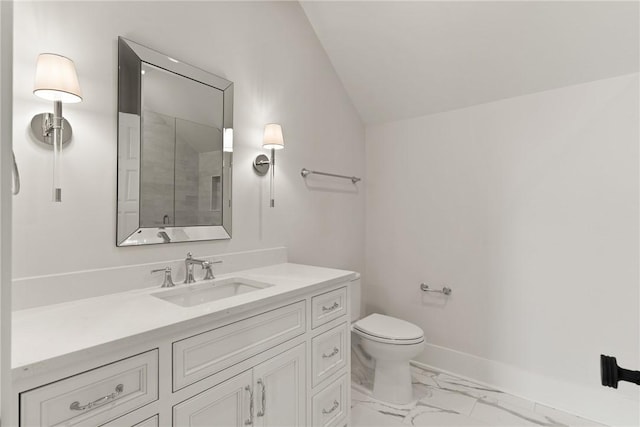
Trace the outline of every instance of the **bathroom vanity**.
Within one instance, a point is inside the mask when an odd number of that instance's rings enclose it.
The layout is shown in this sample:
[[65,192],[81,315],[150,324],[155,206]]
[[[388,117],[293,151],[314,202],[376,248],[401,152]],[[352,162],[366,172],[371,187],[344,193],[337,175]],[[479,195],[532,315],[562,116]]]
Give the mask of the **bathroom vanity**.
[[226,275],[214,280],[167,289],[143,289],[14,312],[13,343],[14,424],[22,427],[60,425],[105,426],[343,426],[348,424],[350,393],[349,281],[356,277],[353,272],[285,263]]

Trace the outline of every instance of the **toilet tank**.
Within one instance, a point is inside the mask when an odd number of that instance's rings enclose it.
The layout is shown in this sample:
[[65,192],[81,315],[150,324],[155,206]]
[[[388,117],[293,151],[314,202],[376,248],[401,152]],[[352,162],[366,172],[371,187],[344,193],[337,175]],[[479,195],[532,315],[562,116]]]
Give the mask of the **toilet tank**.
[[356,273],[356,278],[351,281],[349,286],[351,306],[351,321],[353,322],[361,318],[362,291],[361,278],[360,273]]

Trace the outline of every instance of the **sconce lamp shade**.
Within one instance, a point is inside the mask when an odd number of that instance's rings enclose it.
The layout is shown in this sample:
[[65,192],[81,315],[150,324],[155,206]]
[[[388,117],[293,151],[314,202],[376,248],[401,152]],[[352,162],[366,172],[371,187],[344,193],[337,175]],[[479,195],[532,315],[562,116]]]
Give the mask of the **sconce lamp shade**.
[[233,152],[233,128],[224,128],[223,133],[223,152]]
[[77,103],[82,101],[82,96],[74,63],[71,59],[59,55],[46,53],[38,55],[34,88],[34,95],[50,101],[60,101],[64,103]]
[[264,126],[263,148],[268,149],[284,149],[284,142],[281,125],[272,123]]

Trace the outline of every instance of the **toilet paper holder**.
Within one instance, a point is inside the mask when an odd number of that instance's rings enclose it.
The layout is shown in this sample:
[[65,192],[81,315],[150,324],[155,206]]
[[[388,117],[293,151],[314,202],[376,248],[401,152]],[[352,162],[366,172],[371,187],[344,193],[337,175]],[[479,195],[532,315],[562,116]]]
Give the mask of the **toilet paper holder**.
[[420,283],[420,290],[424,292],[430,292],[441,293],[448,296],[452,293],[452,289],[446,286],[445,286],[441,289],[433,289],[429,287],[430,286],[424,283]]

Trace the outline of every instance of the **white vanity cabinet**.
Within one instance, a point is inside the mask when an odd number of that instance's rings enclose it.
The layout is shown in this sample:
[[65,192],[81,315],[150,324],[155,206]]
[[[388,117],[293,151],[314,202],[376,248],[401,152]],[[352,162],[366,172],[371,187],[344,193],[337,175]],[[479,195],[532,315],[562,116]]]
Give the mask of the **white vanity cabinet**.
[[303,334],[306,332],[306,319],[305,300],[294,303],[248,317],[238,321],[173,343],[173,387],[174,391],[187,386],[232,366],[267,349]]
[[143,406],[158,399],[158,350],[153,350],[107,365],[22,393],[20,397],[20,425],[25,426],[82,425],[98,425]]
[[251,425],[258,427],[277,427],[284,426],[301,427],[305,425],[306,412],[305,365],[306,357],[305,342],[260,364],[173,407],[173,420],[175,426],[194,427],[198,426],[221,427],[240,427]]
[[304,426],[306,422],[306,342],[259,365],[253,369],[254,381],[254,395],[256,409],[254,423],[255,427]]
[[347,310],[349,306],[347,299],[348,292],[346,287],[342,287],[332,291],[323,293],[312,298],[312,306],[311,311],[312,323],[312,327],[315,328],[335,319],[339,318],[347,314]]
[[348,424],[350,405],[350,314],[349,291],[345,285],[332,290],[314,295],[311,299],[312,334],[311,339],[311,367],[309,371],[311,379],[311,388],[310,399],[308,403],[308,424],[315,427],[341,427]]
[[173,407],[173,424],[180,427],[210,426],[241,427],[251,424],[251,414],[254,404],[251,390],[252,378],[252,373],[248,371],[230,379]]
[[348,425],[349,407],[349,359],[350,355],[349,308],[347,282],[334,282],[324,286],[314,286],[312,290],[252,304],[251,308],[225,312],[209,322],[205,314],[193,322],[150,331],[125,344],[121,343],[101,347],[100,351],[90,348],[83,354],[70,354],[57,359],[61,365],[60,372],[40,369],[21,370],[21,381],[15,382],[17,423],[20,427],[51,426],[159,427],[164,426],[189,427],[301,427],[305,426],[342,427]]
[[322,390],[314,395],[312,401],[312,425],[315,427],[326,427],[343,425],[349,408],[349,379],[345,374]]

